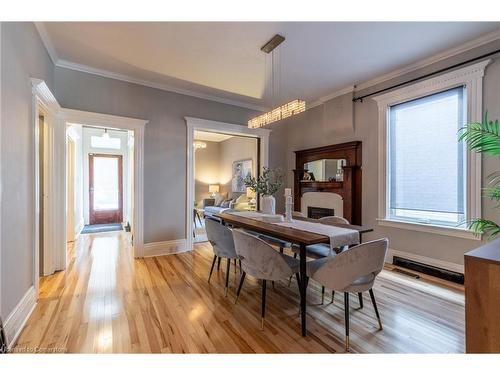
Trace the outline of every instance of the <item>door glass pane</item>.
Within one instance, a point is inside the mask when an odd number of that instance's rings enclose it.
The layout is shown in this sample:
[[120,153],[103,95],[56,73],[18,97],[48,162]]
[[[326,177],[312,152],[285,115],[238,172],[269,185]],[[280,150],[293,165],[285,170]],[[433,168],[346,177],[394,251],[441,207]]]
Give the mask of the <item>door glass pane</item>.
[[113,149],[117,149],[118,151],[121,147],[121,139],[119,138],[110,138],[112,137],[107,138],[100,136],[91,136],[91,147],[94,148]]
[[94,210],[114,210],[119,209],[119,189],[118,166],[118,158],[106,157],[94,157],[94,203]]

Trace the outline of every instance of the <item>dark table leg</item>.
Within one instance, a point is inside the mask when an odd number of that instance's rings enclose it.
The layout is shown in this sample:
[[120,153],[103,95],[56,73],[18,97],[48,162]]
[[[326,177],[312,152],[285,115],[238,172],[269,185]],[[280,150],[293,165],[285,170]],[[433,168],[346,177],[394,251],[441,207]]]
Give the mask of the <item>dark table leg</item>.
[[301,291],[300,295],[301,303],[301,321],[302,337],[306,336],[306,296],[307,284],[306,261],[306,246],[302,244],[300,246],[300,281]]

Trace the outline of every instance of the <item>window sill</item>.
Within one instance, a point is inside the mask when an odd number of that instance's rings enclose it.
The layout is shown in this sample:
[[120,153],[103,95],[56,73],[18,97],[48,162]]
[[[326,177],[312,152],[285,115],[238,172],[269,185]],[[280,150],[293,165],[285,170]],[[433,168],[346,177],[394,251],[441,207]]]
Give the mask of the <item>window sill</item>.
[[465,239],[476,240],[481,241],[481,236],[477,236],[471,231],[467,229],[452,227],[441,226],[433,224],[413,223],[415,222],[402,221],[390,219],[377,219],[379,225],[383,226],[416,231],[429,233],[463,238]]

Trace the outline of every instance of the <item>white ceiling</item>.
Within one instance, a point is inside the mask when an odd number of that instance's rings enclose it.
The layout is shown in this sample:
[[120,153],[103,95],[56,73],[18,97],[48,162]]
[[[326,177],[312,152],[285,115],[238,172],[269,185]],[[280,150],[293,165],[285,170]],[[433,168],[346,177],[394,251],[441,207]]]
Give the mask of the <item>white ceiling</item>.
[[232,138],[234,136],[225,134],[212,132],[208,132],[195,130],[194,133],[194,139],[202,141],[219,142]]
[[[337,91],[404,67],[499,29],[500,22],[445,22],[441,23],[355,22],[280,22],[256,23],[234,22],[229,23],[215,22],[111,23],[79,22],[73,23],[48,22],[36,24],[43,40],[56,64],[176,91],[256,108],[269,107],[296,98],[305,99],[309,104]],[[277,50],[275,75],[280,84],[273,97],[270,85],[270,57],[259,50],[277,32],[287,39]]]

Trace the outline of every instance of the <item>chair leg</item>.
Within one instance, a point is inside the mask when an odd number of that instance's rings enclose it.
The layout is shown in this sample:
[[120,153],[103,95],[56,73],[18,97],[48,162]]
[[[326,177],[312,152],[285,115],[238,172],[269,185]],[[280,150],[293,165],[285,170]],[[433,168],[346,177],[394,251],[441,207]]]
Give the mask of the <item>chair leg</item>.
[[229,283],[229,275],[230,269],[231,259],[227,258],[226,276],[225,289],[225,296],[227,296]]
[[239,258],[239,263],[240,273],[243,273],[242,268],[241,258],[240,260]]
[[237,291],[236,296],[236,298],[234,302],[236,304],[240,294],[245,278],[246,274],[244,271],[241,276]]
[[[302,294],[301,290],[301,286],[300,275],[301,274],[297,273],[295,275],[297,282],[299,293],[300,298]],[[299,305],[298,314],[299,318],[301,314],[301,309]]]
[[335,290],[334,292],[332,289],[332,294],[331,303],[334,303]]
[[264,327],[265,312],[266,302],[266,280],[262,280],[262,301],[261,320],[261,328],[263,331]]
[[363,309],[363,296],[361,292],[359,294],[358,292],[358,297],[359,301],[360,309]]
[[213,260],[209,275],[208,282],[209,284],[210,282],[210,281],[212,274],[215,264],[216,260],[217,260],[217,256],[215,254]]
[[275,286],[275,282],[273,279],[272,283],[272,287],[274,290]]
[[326,287],[322,286],[321,295],[321,305],[325,304],[324,303],[324,300],[325,288]]
[[344,293],[344,299],[345,319],[345,348],[347,352],[349,349],[349,293],[345,292]]
[[237,260],[235,257],[234,262],[234,272],[237,273]]
[[282,255],[284,253],[284,249],[281,245],[279,250]]
[[383,328],[381,320],[376,303],[374,294],[372,289],[369,290],[369,291],[372,302],[375,312],[379,325],[380,330],[384,329]]
[[293,256],[295,260],[297,257],[297,252],[294,252],[294,256]]
[[300,285],[301,287],[300,280],[300,275],[301,274],[297,273],[295,275],[296,278],[299,291],[299,295],[301,294],[301,290]]
[[219,271],[220,267],[221,259],[219,256],[217,267],[217,271]]

